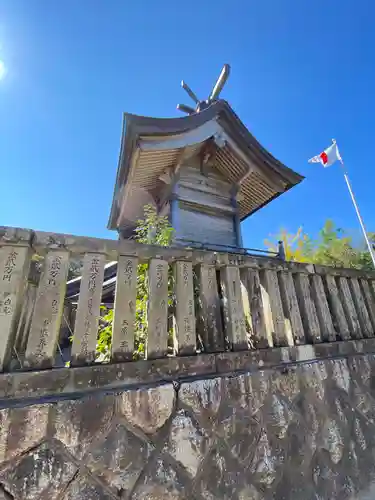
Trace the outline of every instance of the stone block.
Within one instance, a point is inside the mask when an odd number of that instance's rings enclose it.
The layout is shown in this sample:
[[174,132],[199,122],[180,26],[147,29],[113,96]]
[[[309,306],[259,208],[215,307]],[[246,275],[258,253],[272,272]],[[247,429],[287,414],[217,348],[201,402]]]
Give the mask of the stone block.
[[113,416],[114,408],[114,396],[110,395],[105,396],[97,394],[80,400],[64,401],[57,403],[55,412],[54,423],[54,437],[62,442],[77,459],[81,459],[95,440],[108,431]]
[[[195,486],[194,493],[197,492],[204,500],[212,500],[221,499],[230,500],[235,498],[239,498],[238,494],[240,491],[244,495],[247,489],[248,491],[251,485],[246,483],[244,476],[244,471],[240,465],[231,455],[225,446],[218,446],[211,450],[205,461],[203,470],[201,472]],[[254,487],[252,488],[253,494],[255,493]],[[244,499],[248,497],[243,496]]]
[[222,389],[223,393],[222,402],[223,402],[222,407],[226,408],[229,406],[224,403],[229,400],[232,402],[231,406],[241,408],[249,408],[250,396],[251,378],[249,374],[240,375],[231,377],[227,377],[222,380]]
[[196,477],[195,476],[208,448],[208,438],[206,434],[190,416],[186,411],[180,409],[174,417],[171,423],[170,431],[167,442],[164,447],[164,451],[168,453],[187,470],[192,477]]
[[38,405],[22,408],[16,408],[0,410],[0,462],[6,460],[19,456],[27,450],[33,447],[46,437],[50,411],[51,411],[51,405],[46,404],[42,405]]
[[119,413],[123,415],[132,426],[140,428],[144,432],[148,434],[153,434],[159,430],[171,416],[175,403],[176,393],[172,384],[167,384],[153,388],[141,390],[127,391],[117,397],[117,405]]
[[189,480],[182,475],[165,457],[159,457],[152,465],[151,467],[144,476],[142,481],[137,486],[132,496],[132,500],[187,500],[190,487]]
[[272,388],[272,373],[269,371],[261,371],[250,376],[248,380],[249,384],[249,408],[250,414],[259,418],[259,414],[261,413],[266,399],[271,392]]
[[262,429],[256,449],[250,470],[253,475],[253,483],[258,489],[262,490],[274,488],[282,476],[284,463],[286,458],[286,453],[282,442],[278,439],[267,433],[265,429]]
[[95,481],[91,478],[83,474],[79,474],[75,480],[71,483],[62,498],[62,500],[114,500],[116,497],[106,490],[103,485]]
[[267,431],[272,435],[275,435],[279,439],[283,439],[286,437],[289,425],[294,417],[294,413],[292,409],[283,399],[278,392],[273,392],[268,397],[263,408],[264,420],[267,427]]
[[124,425],[117,423],[110,431],[103,440],[97,442],[95,446],[90,450],[86,460],[86,464],[93,474],[98,476],[110,487],[114,489],[117,495],[122,491],[127,492],[132,489],[135,483],[146,464],[153,448],[151,444],[128,430]]
[[179,403],[191,409],[204,427],[211,428],[214,420],[216,419],[222,397],[222,383],[220,378],[213,378],[215,379],[201,380],[182,384],[179,391]]
[[7,468],[0,473],[0,481],[16,500],[57,500],[68,483],[73,477],[77,470],[76,464],[68,460],[66,456],[62,454],[60,450],[50,443],[46,442],[37,448],[32,450],[15,463],[11,463]]
[[232,455],[240,461],[244,466],[249,467],[251,464],[257,443],[260,435],[261,429],[259,421],[250,416],[248,409],[244,409],[231,405],[225,405],[221,413],[221,417],[216,430],[217,435],[224,439]]

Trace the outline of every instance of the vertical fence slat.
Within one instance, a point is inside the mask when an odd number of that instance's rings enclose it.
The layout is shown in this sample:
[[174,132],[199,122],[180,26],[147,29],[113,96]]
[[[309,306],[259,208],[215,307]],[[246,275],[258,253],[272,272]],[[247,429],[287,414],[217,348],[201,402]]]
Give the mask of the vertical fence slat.
[[320,275],[315,274],[310,277],[311,291],[312,297],[314,301],[316,310],[318,317],[321,332],[322,340],[326,341],[331,342],[336,340],[336,332],[334,326],[325,291],[322,279]]
[[371,333],[372,331],[372,336],[374,335],[375,331],[375,296],[373,296],[370,289],[369,282],[365,279],[361,279],[360,282],[360,286],[363,292],[363,295],[369,316],[371,322],[372,328]]
[[196,350],[196,327],[193,282],[193,271],[191,262],[176,262],[174,266],[175,286],[176,300],[174,322],[174,349],[176,354],[180,355],[195,354]]
[[19,314],[23,295],[25,288],[30,259],[29,250],[29,246],[10,246],[6,245],[0,248],[0,371],[3,371],[11,356],[12,343],[14,338],[17,318]]
[[28,367],[52,367],[56,352],[59,335],[65,296],[67,276],[69,267],[69,252],[62,250],[50,250],[45,258],[43,274],[41,276],[38,288],[25,355],[25,365]]
[[216,266],[201,264],[197,269],[199,289],[199,305],[198,330],[206,352],[219,352],[224,350],[224,343],[223,330],[220,309],[220,301],[218,291],[216,272]]
[[265,348],[273,346],[272,331],[269,332],[269,336],[266,328],[265,319],[265,311],[264,307],[260,280],[258,271],[253,269],[244,268],[240,270],[240,275],[242,283],[246,290],[249,312],[252,331],[251,339],[253,342],[255,348]]
[[353,301],[349,287],[348,280],[346,277],[338,277],[338,287],[341,300],[351,336],[351,338],[356,339],[362,338],[362,334],[356,310]]
[[333,313],[336,326],[336,330],[338,334],[341,338],[341,340],[346,340],[350,339],[350,333],[348,325],[346,319],[344,311],[340,298],[339,293],[336,282],[334,276],[329,275],[325,275],[325,279],[327,287],[328,295],[328,299]]
[[260,275],[262,283],[268,295],[272,315],[273,329],[273,340],[275,346],[286,346],[295,344],[291,335],[287,336],[288,332],[286,331],[284,314],[281,299],[277,275],[275,271],[266,269],[267,270],[262,270]]
[[286,321],[290,322],[291,330],[295,345],[300,345],[306,343],[304,331],[294,284],[293,278],[291,272],[281,271],[279,274],[279,283],[284,312],[284,314]]
[[265,324],[265,328],[266,334],[268,341],[270,347],[274,347],[275,337],[275,331],[272,312],[271,305],[271,301],[270,296],[263,283],[259,274],[260,284],[261,296],[262,300],[263,310]]
[[359,282],[357,278],[352,278],[348,280],[352,298],[357,312],[361,330],[363,336],[368,338],[373,336],[373,331],[368,311],[367,310],[364,298]]
[[221,277],[223,294],[224,316],[227,337],[233,350],[246,350],[248,346],[245,318],[242,300],[241,289],[241,284],[239,270],[238,266],[225,266],[221,271]]
[[149,266],[149,298],[147,320],[148,326],[147,351],[146,355],[148,359],[153,359],[167,356],[168,344],[168,262],[158,259],[151,259]]
[[19,357],[24,358],[25,353],[30,330],[32,317],[35,305],[37,294],[37,288],[35,284],[28,282],[23,299],[21,313],[20,318],[18,322],[16,334],[14,344],[17,351]]
[[93,362],[95,358],[102,291],[104,272],[105,258],[104,254],[88,253],[84,256],[82,277],[74,330],[71,361],[73,365],[83,364]]
[[320,327],[315,305],[311,297],[309,275],[302,273],[298,273],[294,276],[297,295],[301,314],[305,332],[306,340],[312,343],[318,343],[322,341]]
[[138,258],[120,255],[118,259],[115,298],[111,357],[114,362],[118,362],[132,359],[134,348],[135,315],[136,311],[137,272]]

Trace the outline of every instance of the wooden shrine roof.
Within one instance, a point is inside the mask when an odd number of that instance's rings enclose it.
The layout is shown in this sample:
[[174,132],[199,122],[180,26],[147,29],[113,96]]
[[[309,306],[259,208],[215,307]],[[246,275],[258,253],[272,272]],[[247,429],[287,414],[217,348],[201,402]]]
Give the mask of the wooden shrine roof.
[[160,176],[167,170],[172,171],[188,158],[199,152],[210,140],[216,147],[214,167],[231,182],[239,184],[238,202],[241,221],[278,196],[303,180],[302,176],[287,167],[275,158],[258,142],[241,121],[226,101],[218,100],[199,113],[178,118],[153,118],[134,115],[125,113],[119,162],[110,217],[108,227],[112,229],[126,226],[126,221],[132,222],[139,218],[139,208],[151,202],[161,183]]

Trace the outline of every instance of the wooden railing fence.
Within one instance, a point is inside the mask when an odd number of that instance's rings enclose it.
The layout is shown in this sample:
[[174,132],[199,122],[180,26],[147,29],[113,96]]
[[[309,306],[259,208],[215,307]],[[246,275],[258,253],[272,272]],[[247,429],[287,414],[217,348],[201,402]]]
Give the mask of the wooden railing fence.
[[[288,346],[373,337],[375,330],[375,273],[286,262],[276,259],[180,248],[164,248],[138,244],[130,241],[117,241],[48,233],[5,227],[0,230],[0,371],[11,370],[11,361],[16,355],[24,369],[40,369],[54,366],[63,311],[70,257],[80,255],[83,259],[83,270],[79,298],[75,318],[73,342],[71,352],[71,366],[95,363],[95,358],[105,262],[109,260],[118,260],[115,300],[111,362],[131,361],[134,349],[137,264],[149,262],[148,335],[146,353],[148,359],[166,357],[168,352],[168,271],[172,265],[174,272],[174,294],[176,298],[173,322],[174,352],[176,356],[197,354],[197,334],[201,340],[206,352],[232,351]],[[37,286],[28,281],[30,265],[33,254],[44,256],[43,271]]]

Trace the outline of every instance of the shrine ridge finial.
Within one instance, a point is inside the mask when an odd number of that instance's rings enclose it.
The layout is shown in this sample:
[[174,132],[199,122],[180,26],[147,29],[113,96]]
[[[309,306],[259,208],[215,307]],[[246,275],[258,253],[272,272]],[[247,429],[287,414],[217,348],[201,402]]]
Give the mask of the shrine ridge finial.
[[208,107],[214,101],[218,100],[220,94],[229,76],[230,72],[230,68],[229,64],[224,64],[221,72],[207,100],[199,100],[195,93],[191,89],[187,84],[187,83],[182,80],[181,84],[182,88],[186,91],[189,96],[196,104],[195,108],[181,104],[177,104],[177,109],[188,114],[192,114],[197,113]]

